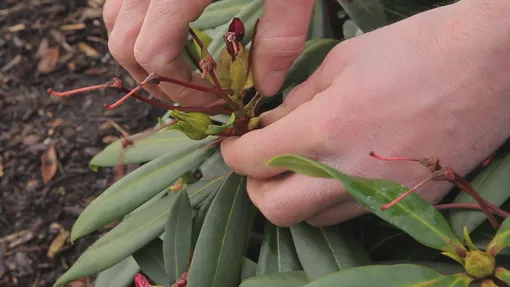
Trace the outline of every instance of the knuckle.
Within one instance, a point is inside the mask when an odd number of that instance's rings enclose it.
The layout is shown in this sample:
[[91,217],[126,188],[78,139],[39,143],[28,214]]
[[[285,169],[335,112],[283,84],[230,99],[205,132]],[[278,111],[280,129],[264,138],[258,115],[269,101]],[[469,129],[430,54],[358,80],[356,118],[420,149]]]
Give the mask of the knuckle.
[[122,45],[122,41],[118,41],[118,38],[114,37],[112,33],[112,36],[108,42],[108,47],[111,54],[115,60],[121,64],[125,63],[128,59],[129,58],[129,54],[126,50],[124,46]]
[[293,225],[297,223],[298,221],[292,213],[292,209],[282,206],[281,202],[277,200],[264,200],[258,207],[262,214],[272,223],[280,227],[288,227]]

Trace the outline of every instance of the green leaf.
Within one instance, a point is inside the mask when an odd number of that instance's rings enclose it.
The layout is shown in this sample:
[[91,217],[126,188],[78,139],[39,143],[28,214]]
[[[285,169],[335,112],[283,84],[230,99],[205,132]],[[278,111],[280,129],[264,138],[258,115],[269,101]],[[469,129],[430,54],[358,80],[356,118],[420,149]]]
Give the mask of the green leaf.
[[197,166],[206,158],[211,154],[212,148],[202,148],[198,150],[187,149],[171,152],[138,168],[115,183],[92,202],[83,212],[77,220],[72,230],[71,237],[72,241],[96,230],[102,226],[122,217],[135,209],[154,196],[163,189],[167,187],[183,174]]
[[173,284],[180,277],[182,273],[187,272],[189,264],[191,249],[192,210],[189,197],[185,191],[178,192],[178,195],[176,201],[173,205],[166,224],[163,242],[164,265],[169,278],[169,283]]
[[140,269],[138,265],[134,259],[130,256],[113,266],[99,273],[94,283],[94,287],[128,287],[132,284],[134,276],[138,273]]
[[[194,250],[204,223],[206,217],[210,207],[219,189],[219,188],[212,190],[208,195],[201,203],[197,214],[194,219],[192,229],[192,249]],[[228,177],[223,180],[222,181],[222,185],[223,185],[225,181]]]
[[325,38],[333,38],[333,33],[331,28],[329,16],[327,6],[328,5],[325,0],[315,0],[315,2],[311,19],[308,32],[308,40],[314,39]]
[[454,287],[463,286],[468,286],[472,279],[466,275],[460,274],[448,276],[444,276],[430,269],[417,265],[405,264],[400,265],[378,266],[376,265],[346,269],[332,274],[305,285],[305,287],[333,287],[337,286],[346,287],[373,286],[384,287],[427,286],[443,287],[448,286]]
[[459,264],[447,263],[435,261],[400,260],[392,260],[390,261],[378,261],[373,263],[376,265],[389,265],[406,264],[410,264],[419,265],[433,270],[441,274],[446,275],[452,275],[458,273],[462,273],[466,271],[463,266]]
[[495,276],[496,277],[501,280],[508,284],[510,284],[510,271],[502,267],[497,267],[494,274]]
[[198,181],[187,186],[186,189],[188,193],[191,203],[192,207],[196,207],[213,191],[218,189],[223,183],[232,170],[226,165],[219,151],[217,151],[211,157],[207,158],[199,168],[202,174],[202,178]]
[[206,131],[206,134],[211,135],[219,134],[220,133],[225,131],[233,126],[236,118],[235,113],[232,113],[231,117],[229,119],[226,124],[219,126],[221,125],[210,125]]
[[309,281],[304,271],[290,271],[288,272],[284,272],[266,275],[256,276],[242,282],[239,287],[258,287],[262,286],[267,287],[299,287],[304,285],[308,283]]
[[78,278],[86,277],[107,269],[115,265],[146,245],[163,233],[165,223],[176,196],[175,194],[170,194],[152,205],[152,206],[139,211],[133,216],[128,217],[120,223],[113,229],[99,239],[83,253],[68,271],[58,279],[54,286],[57,287],[63,287],[66,283]]
[[247,258],[244,258],[242,270],[241,279],[243,281],[247,279],[255,276],[256,274],[258,264]]
[[194,141],[184,135],[178,131],[162,131],[143,138],[145,135],[141,133],[128,137],[133,139],[134,144],[124,149],[124,155],[121,159],[122,145],[120,140],[116,141],[109,145],[92,159],[89,164],[90,169],[97,170],[98,167],[111,167],[119,165],[120,158],[123,164],[139,163],[148,162],[161,156],[171,152],[175,152],[181,150],[195,150],[211,142],[211,138],[205,139],[201,141]]
[[305,47],[302,53],[295,61],[290,68],[283,85],[282,84],[281,92],[292,85],[296,85],[301,83],[310,77],[316,69],[320,66],[327,55],[340,41],[332,39],[314,39],[306,42]]
[[370,264],[371,262],[367,254],[352,236],[350,230],[346,230],[338,226],[323,228],[315,228],[303,222],[290,227],[298,256],[301,263],[309,279],[314,280],[340,270]]
[[237,0],[235,1],[222,1],[216,2],[208,6],[203,12],[199,18],[195,21],[190,23],[191,27],[203,30],[206,29],[210,29],[226,23],[230,21],[233,17],[239,13],[243,7],[249,4],[250,0]]
[[198,287],[202,286],[211,287],[229,287],[238,286],[241,276],[241,269],[248,238],[255,212],[255,209],[246,192],[246,178],[232,173],[225,182],[216,195],[207,214],[195,248],[189,273],[188,287]]
[[299,270],[303,269],[300,263],[297,255],[289,228],[285,228],[276,226],[270,222],[267,222],[265,227],[258,262],[258,266],[256,275],[263,275],[282,272]]
[[370,211],[379,217],[404,231],[421,243],[426,246],[444,251],[455,253],[457,249],[462,250],[466,249],[455,236],[447,222],[441,214],[427,202],[414,192],[387,210],[381,210],[382,205],[389,203],[409,189],[399,184],[387,180],[373,179],[368,179],[347,175],[330,167],[309,159],[295,155],[283,155],[273,158],[268,164],[268,166],[286,167],[292,171],[315,177],[334,178],[341,182],[342,184],[353,197]]
[[[263,0],[252,0],[249,4],[241,8],[238,14],[235,15],[235,17],[239,18],[243,23],[245,27],[245,31],[244,40],[245,44],[251,40],[255,26],[256,21],[263,15]],[[223,37],[228,30],[229,23],[219,27],[218,31],[214,31],[222,37],[216,37],[212,42],[209,47],[209,51],[215,60],[218,62],[221,50],[224,48],[225,44]]]
[[364,33],[363,32],[352,20],[346,20],[343,25],[343,35],[345,39],[349,39],[360,35]]
[[379,0],[337,0],[342,7],[349,16],[364,33],[370,32],[387,24],[386,16],[382,5]]
[[492,256],[496,256],[503,249],[510,246],[510,218],[508,218],[504,220],[495,236],[488,245],[487,248],[487,253],[491,254]]
[[166,272],[165,267],[163,255],[163,244],[162,239],[156,238],[148,244],[133,254],[133,258],[134,258],[141,269],[150,279],[160,285],[166,285],[169,281],[169,277]]
[[[510,153],[495,157],[491,163],[478,175],[470,182],[473,187],[481,196],[497,206],[501,206],[510,196],[509,188],[510,184]],[[459,238],[463,238],[463,228],[466,227],[470,233],[473,231],[487,219],[484,213],[477,211],[456,209],[451,211],[450,220],[452,228]],[[473,198],[464,192],[462,192],[455,198],[454,203],[477,203]]]

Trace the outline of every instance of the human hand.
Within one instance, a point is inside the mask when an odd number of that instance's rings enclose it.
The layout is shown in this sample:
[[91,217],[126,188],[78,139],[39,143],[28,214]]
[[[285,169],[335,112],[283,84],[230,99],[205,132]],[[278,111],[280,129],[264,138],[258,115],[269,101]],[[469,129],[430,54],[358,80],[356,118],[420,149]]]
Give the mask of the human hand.
[[[452,166],[459,174],[464,175],[501,145],[510,136],[510,98],[506,94],[510,89],[510,84],[506,79],[510,73],[509,42],[501,25],[496,29],[481,16],[488,11],[479,11],[465,0],[452,5],[432,10],[342,43],[333,49],[316,72],[304,83],[293,89],[281,106],[262,116],[263,128],[248,133],[238,138],[227,139],[222,144],[222,152],[227,164],[238,173],[248,176],[248,192],[252,201],[270,221],[281,226],[288,226],[304,220],[315,226],[329,225],[341,222],[364,213],[364,209],[351,199],[339,183],[334,180],[313,178],[298,174],[280,175],[284,170],[264,166],[272,157],[283,154],[297,154],[317,160],[350,174],[366,177],[390,179],[411,187],[426,177],[429,172],[420,165],[404,162],[380,162],[368,156],[371,149],[382,155],[414,157],[440,156],[443,166]],[[428,202],[437,203],[451,187],[449,183],[435,182],[419,192]],[[504,14],[496,10],[490,17]]]
[[[191,65],[187,63],[182,54],[188,34],[189,23],[197,19],[211,0],[192,0],[188,1],[172,0],[107,0],[103,11],[105,24],[109,33],[109,49],[114,58],[140,83],[150,73],[155,72],[160,75],[210,87],[210,84],[196,73],[192,73]],[[269,0],[264,3],[264,15],[259,23],[254,53],[254,58],[258,59],[254,64],[253,69],[255,84],[260,87],[259,92],[265,95],[271,95],[277,92],[284,80],[287,71],[295,59],[303,50],[314,0]],[[157,87],[152,85],[145,88],[160,100],[170,99],[183,105],[202,106],[215,100],[217,96],[169,83],[162,83]]]

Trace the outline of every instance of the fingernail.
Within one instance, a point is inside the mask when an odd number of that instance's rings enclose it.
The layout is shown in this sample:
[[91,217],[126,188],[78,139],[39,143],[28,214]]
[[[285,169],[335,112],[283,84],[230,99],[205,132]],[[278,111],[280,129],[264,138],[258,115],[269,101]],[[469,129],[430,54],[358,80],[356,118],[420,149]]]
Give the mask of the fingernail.
[[283,83],[285,79],[286,74],[286,70],[276,70],[268,73],[267,73],[265,77],[264,77],[262,90],[265,92],[264,96],[272,96],[276,93]]

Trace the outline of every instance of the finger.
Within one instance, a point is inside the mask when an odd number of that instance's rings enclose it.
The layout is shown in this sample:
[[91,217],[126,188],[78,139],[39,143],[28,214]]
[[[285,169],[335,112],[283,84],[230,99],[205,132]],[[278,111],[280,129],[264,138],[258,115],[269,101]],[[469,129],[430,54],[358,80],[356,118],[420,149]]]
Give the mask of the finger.
[[344,45],[338,45],[328,53],[323,62],[308,79],[291,90],[281,105],[274,109],[261,115],[261,125],[266,126],[287,115],[303,103],[311,100],[316,96],[324,91],[332,85],[332,82],[335,77],[339,77],[339,75],[348,65],[348,55]]
[[281,226],[290,226],[306,219],[315,214],[348,198],[348,194],[342,191],[341,186],[339,182],[335,180],[310,177],[299,174],[292,174],[285,177],[266,180],[256,180],[252,178],[248,178],[247,190],[251,200],[256,205],[266,218],[276,225]]
[[[110,52],[117,62],[121,65],[134,77],[137,82],[143,81],[149,74],[136,62],[134,55],[134,46],[143,22],[150,0],[123,0],[109,39],[109,48]],[[143,87],[157,98],[164,101],[169,101],[161,89],[154,85]]]
[[322,227],[329,226],[341,223],[353,218],[355,218],[364,214],[368,212],[362,205],[352,199],[351,201],[347,201],[336,204],[330,207],[307,219],[306,222],[313,226],[318,227]]
[[261,94],[268,96],[274,95],[282,85],[288,70],[295,59],[300,55],[304,48],[308,29],[314,3],[314,0],[266,0],[264,3],[264,14],[257,29],[257,34],[254,41],[254,75],[255,85]]
[[[189,27],[189,23],[197,19],[210,0],[193,0],[189,1],[169,0],[152,0],[150,4],[138,38],[135,44],[134,51],[137,62],[149,73],[155,72],[160,75],[177,79],[195,84],[212,86],[206,80],[192,74],[191,64],[187,63],[182,54],[183,49],[186,43]],[[209,93],[192,90],[175,84],[165,83],[161,83],[160,87],[171,99],[184,105],[203,105],[218,99],[215,95]]]
[[103,8],[103,19],[108,33],[109,35],[112,31],[118,15],[120,11],[122,4],[123,0],[107,0],[104,5]]
[[233,137],[225,139],[222,143],[221,150],[223,156],[228,166],[238,173],[258,179],[262,179],[276,175],[285,170],[281,168],[267,167],[266,163],[275,156],[283,154],[297,154],[311,158],[316,158],[315,150],[320,150],[320,124],[320,115],[314,115],[313,100],[301,105],[294,112],[274,123],[261,129],[251,131],[237,138]]

